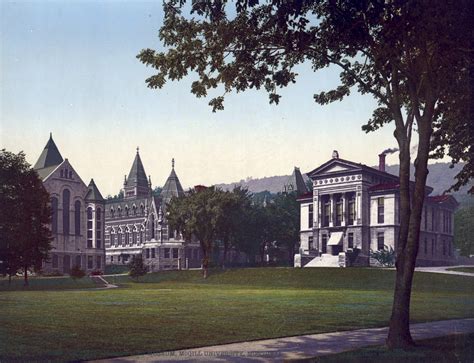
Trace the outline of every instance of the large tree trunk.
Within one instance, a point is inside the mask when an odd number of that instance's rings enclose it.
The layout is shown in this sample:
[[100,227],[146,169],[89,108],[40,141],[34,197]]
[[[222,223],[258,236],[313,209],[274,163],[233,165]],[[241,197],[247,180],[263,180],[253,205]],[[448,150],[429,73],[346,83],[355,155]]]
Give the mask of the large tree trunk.
[[419,244],[419,236],[422,212],[425,195],[426,180],[428,172],[427,165],[431,132],[431,123],[419,122],[419,140],[417,157],[415,161],[415,186],[413,197],[410,199],[409,166],[409,146],[401,145],[400,158],[400,231],[397,248],[396,277],[393,306],[388,335],[386,343],[389,348],[405,348],[415,345],[409,330],[410,316],[410,301],[413,278]]

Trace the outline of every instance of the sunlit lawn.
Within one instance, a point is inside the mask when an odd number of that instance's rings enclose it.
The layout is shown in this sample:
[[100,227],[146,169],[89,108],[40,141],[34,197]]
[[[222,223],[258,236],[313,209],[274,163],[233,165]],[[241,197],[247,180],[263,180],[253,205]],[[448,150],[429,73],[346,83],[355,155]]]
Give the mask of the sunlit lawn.
[[[41,282],[36,283],[35,291],[26,291],[18,285],[16,291],[0,291],[0,360],[19,359],[77,360],[145,353],[247,340],[386,325],[390,314],[394,271],[371,269],[322,269],[263,268],[221,271],[215,272],[205,282],[198,271],[164,272],[147,275],[140,283],[131,282],[127,276],[110,277],[110,282],[119,284],[121,288],[106,290],[89,290],[82,288],[75,290],[55,290],[49,281],[41,291]],[[474,317],[474,284],[471,277],[438,274],[416,273],[414,284],[412,322],[469,317]],[[6,288],[2,281],[0,290]]]

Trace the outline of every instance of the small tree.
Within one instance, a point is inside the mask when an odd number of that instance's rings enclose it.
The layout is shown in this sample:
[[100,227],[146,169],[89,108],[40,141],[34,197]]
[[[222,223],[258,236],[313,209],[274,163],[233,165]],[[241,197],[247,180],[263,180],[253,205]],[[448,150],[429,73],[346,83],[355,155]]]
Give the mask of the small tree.
[[392,247],[384,246],[384,249],[376,251],[371,251],[369,256],[373,258],[384,267],[391,267],[395,266],[395,252],[393,248]]
[[143,259],[141,255],[134,255],[136,256],[132,256],[132,258],[128,265],[129,269],[129,276],[130,276],[137,281],[138,281],[139,277],[146,275],[146,274],[148,270],[147,266],[144,264]]
[[86,275],[85,271],[81,269],[82,268],[78,265],[74,265],[76,266],[73,266],[70,272],[70,277],[75,281],[82,278]]

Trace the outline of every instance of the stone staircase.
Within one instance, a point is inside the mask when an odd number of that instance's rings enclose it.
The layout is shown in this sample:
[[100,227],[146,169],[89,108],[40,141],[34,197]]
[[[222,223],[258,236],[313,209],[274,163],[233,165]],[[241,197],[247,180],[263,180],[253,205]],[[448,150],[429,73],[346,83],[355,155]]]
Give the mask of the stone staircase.
[[118,286],[108,283],[103,277],[99,275],[92,275],[88,277],[95,283],[98,288],[113,288]]
[[340,267],[339,262],[339,256],[334,256],[330,254],[323,254],[320,256],[316,257],[309,262],[303,267]]

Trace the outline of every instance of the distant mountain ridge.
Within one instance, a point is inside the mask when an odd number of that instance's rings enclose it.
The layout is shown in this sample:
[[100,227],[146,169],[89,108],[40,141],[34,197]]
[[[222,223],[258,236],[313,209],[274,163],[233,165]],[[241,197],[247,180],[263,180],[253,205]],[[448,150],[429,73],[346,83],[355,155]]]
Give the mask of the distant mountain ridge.
[[[242,179],[240,182],[215,184],[216,186],[224,190],[231,190],[236,186],[246,187],[250,192],[255,193],[266,191],[273,193],[281,192],[290,175],[284,175],[280,176],[275,176],[259,178],[252,178]],[[428,165],[429,171],[427,184],[434,189],[431,195],[441,194],[451,186],[455,182],[455,177],[464,166],[461,164],[456,164],[453,168],[449,168],[450,163],[440,162]],[[467,195],[468,186],[465,186],[457,192],[452,193],[459,202],[474,198]],[[398,175],[399,165],[386,165],[386,171],[391,174]],[[414,179],[414,165],[411,168],[411,178]],[[304,179],[308,177],[303,173]]]

